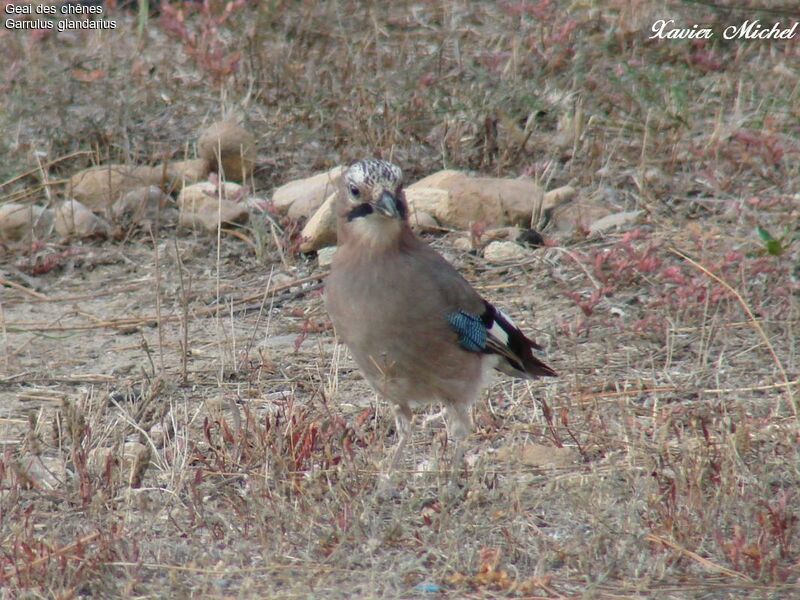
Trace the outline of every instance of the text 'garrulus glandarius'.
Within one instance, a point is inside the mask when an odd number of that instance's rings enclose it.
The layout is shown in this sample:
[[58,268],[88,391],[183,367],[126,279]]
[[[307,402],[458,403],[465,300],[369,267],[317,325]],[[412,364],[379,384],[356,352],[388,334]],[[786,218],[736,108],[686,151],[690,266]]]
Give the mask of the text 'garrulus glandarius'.
[[458,441],[472,430],[470,408],[481,392],[488,372],[493,368],[513,376],[531,379],[543,376],[556,376],[553,370],[534,356],[531,349],[542,349],[519,330],[508,316],[488,302],[441,256],[411,231],[402,183],[402,172],[395,164],[380,160],[363,160],[350,166],[341,178],[335,204],[339,245],[326,286],[326,305],[336,331],[373,388],[392,403],[400,437],[389,468],[395,468],[410,435],[412,416],[411,407],[423,403],[442,402],[449,432]]

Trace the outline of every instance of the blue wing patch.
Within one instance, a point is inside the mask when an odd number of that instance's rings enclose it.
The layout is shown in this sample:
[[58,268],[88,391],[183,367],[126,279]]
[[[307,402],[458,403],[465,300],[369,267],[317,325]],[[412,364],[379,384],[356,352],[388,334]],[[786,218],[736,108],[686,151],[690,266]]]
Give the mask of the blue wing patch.
[[459,336],[459,344],[465,349],[472,352],[485,352],[487,341],[487,329],[480,317],[461,311],[449,314],[447,318],[450,326]]

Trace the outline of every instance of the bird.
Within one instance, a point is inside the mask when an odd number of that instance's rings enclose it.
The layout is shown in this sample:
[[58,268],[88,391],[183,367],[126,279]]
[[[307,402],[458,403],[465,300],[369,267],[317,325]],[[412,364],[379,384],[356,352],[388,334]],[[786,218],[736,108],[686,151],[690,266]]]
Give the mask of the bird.
[[533,354],[543,348],[525,335],[508,315],[483,298],[446,259],[412,231],[403,186],[403,171],[394,163],[377,159],[363,159],[349,166],[340,178],[334,201],[338,246],[325,287],[325,304],[337,337],[348,347],[353,359],[373,389],[393,406],[398,440],[389,465],[390,473],[396,469],[411,434],[414,407],[439,402],[443,407],[448,439],[452,438],[459,454],[460,442],[472,432],[471,406],[480,397],[492,368],[523,380],[557,376],[556,372]]

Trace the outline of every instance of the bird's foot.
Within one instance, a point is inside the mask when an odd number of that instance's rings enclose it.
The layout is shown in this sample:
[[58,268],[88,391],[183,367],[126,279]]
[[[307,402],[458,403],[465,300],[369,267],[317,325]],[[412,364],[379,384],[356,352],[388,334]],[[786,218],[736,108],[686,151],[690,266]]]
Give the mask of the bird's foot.
[[445,415],[445,410],[443,409],[433,414],[427,415],[422,421],[422,426],[426,428],[429,424],[438,419],[444,419]]
[[378,475],[376,485],[376,494],[380,500],[384,500],[389,499],[396,494],[396,485],[390,473],[383,472]]

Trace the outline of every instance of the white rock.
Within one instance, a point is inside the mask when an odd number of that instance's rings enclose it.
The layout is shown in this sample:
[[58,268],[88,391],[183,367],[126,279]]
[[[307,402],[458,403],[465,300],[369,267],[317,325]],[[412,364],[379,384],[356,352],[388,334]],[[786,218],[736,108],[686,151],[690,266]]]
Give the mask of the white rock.
[[343,167],[338,166],[327,171],[302,179],[289,182],[276,189],[272,197],[273,204],[278,211],[294,219],[310,217],[336,189]]
[[424,212],[433,215],[445,211],[447,205],[450,201],[450,193],[446,190],[428,187],[419,187],[415,185],[408,188],[405,193],[409,209],[412,214],[416,211]]
[[207,179],[210,171],[210,164],[208,160],[200,158],[201,159],[190,159],[179,161],[168,162],[166,170],[171,189],[178,189]]
[[246,223],[250,215],[245,202],[240,202],[245,191],[240,185],[230,182],[224,182],[217,185],[210,182],[201,182],[182,189],[178,197],[179,217],[179,225],[187,227],[198,227],[210,231],[216,231],[220,220],[224,223]]
[[317,258],[319,266],[323,267],[331,265],[337,250],[337,246],[330,246],[319,249],[317,252]]
[[507,241],[493,241],[484,248],[484,258],[488,261],[498,263],[523,259],[529,256],[529,252],[522,246],[513,242]]
[[606,216],[611,212],[607,207],[600,194],[596,194],[590,197],[582,198],[562,202],[553,207],[549,214],[551,225],[554,230],[564,233],[580,232],[584,234],[588,231],[591,224],[596,222]]
[[18,466],[21,472],[26,476],[35,481],[37,485],[44,489],[56,489],[62,486],[66,479],[66,472],[64,460],[43,456],[33,456],[29,455],[20,459]]
[[160,186],[164,177],[164,169],[160,166],[153,167],[145,166],[141,167],[117,164],[111,164],[82,170],[72,176],[69,180],[66,187],[66,195],[76,199],[92,210],[105,211],[126,192],[132,189],[144,187],[151,185]]
[[462,237],[456,239],[453,243],[453,249],[463,252],[469,252],[473,250],[473,247],[471,242],[468,238]]
[[445,170],[441,170],[427,176],[408,186],[407,191],[419,188],[424,188],[447,189],[447,181],[453,178],[461,178],[469,175],[461,171],[447,169]]
[[594,221],[589,228],[589,233],[592,235],[603,233],[612,229],[619,228],[631,223],[636,222],[641,214],[643,214],[642,210],[629,211],[610,214]]
[[472,178],[465,174],[451,175],[442,178],[437,185],[448,193],[431,211],[434,217],[444,226],[465,230],[478,221],[488,226],[501,225],[505,223],[500,195],[496,191],[488,178]]
[[547,192],[544,194],[543,205],[543,210],[550,210],[572,199],[576,194],[576,190],[570,186],[564,186]]
[[[545,196],[539,186],[527,179],[474,178],[458,171],[447,170],[438,172],[410,186],[406,191],[406,197],[409,207],[409,220],[414,228],[423,231],[438,231],[444,228],[467,229],[474,224],[480,222],[488,226],[499,226],[510,224],[528,227],[534,207],[545,202]],[[301,251],[308,252],[336,243],[336,224],[332,206],[335,194],[331,194],[308,221],[302,233]],[[551,196],[551,202],[555,203],[564,196]],[[426,184],[432,184],[445,187],[432,187]]]
[[482,239],[488,242],[492,241],[501,240],[516,241],[522,231],[519,227],[513,226],[504,227],[486,230],[483,234]]
[[304,227],[301,233],[301,241],[300,248],[301,252],[310,252],[336,243],[336,221],[333,209],[335,194],[331,194],[309,220]]
[[207,161],[212,169],[216,171],[227,180],[241,181],[252,173],[257,159],[256,148],[256,140],[253,134],[239,125],[234,120],[223,120],[211,124],[200,135],[197,144],[199,157]]
[[138,486],[150,462],[150,449],[139,442],[125,442],[121,448],[97,447],[90,450],[87,459],[87,467],[90,474],[99,479],[104,477],[108,469],[111,475],[123,481],[128,485]]
[[[430,213],[444,226],[467,229],[476,222],[481,222],[488,226],[519,225],[528,226],[535,208],[544,202],[544,191],[535,182],[527,178],[510,179],[506,178],[472,177],[466,173],[452,170],[444,170],[433,174],[408,187],[409,203],[416,202],[418,206]],[[424,191],[426,188],[446,191],[447,195]]]
[[49,234],[53,227],[54,215],[52,211],[39,206],[15,203],[0,204],[0,241],[17,241],[32,235],[35,238],[41,238]]
[[430,213],[418,210],[412,212],[409,219],[412,229],[425,232],[432,232],[441,231],[442,229],[435,218]]
[[108,222],[96,215],[88,208],[76,200],[67,200],[54,207],[55,219],[55,228],[58,234],[64,237],[75,237],[108,236],[112,230]]
[[115,222],[138,223],[146,219],[155,219],[158,210],[165,207],[169,199],[158,186],[149,186],[134,189],[126,193],[111,206],[111,217]]

